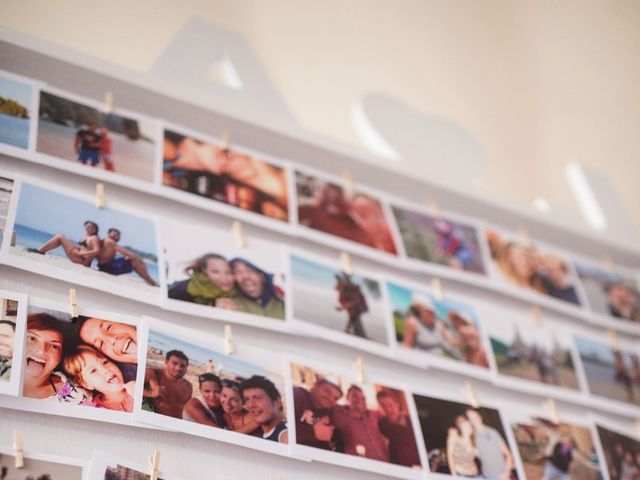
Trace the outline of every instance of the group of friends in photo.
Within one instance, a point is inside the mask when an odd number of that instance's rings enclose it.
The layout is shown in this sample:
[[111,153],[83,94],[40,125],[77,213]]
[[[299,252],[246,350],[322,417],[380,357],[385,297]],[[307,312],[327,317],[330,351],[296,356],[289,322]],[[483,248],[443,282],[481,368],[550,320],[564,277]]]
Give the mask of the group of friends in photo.
[[68,319],[63,320],[45,311],[28,314],[23,367],[23,395],[29,398],[53,400],[58,402],[89,406],[132,413],[137,369],[137,332],[135,326],[103,319],[82,317],[73,322]]
[[556,255],[542,252],[533,246],[513,241],[508,241],[495,231],[487,230],[486,235],[491,256],[500,271],[508,281],[522,288],[534,291],[576,305],[580,304],[576,287],[576,282],[570,273],[568,263]]
[[475,323],[466,313],[452,309],[447,309],[446,318],[439,318],[436,306],[432,300],[426,296],[415,294],[413,299],[404,316],[403,329],[400,341],[404,347],[442,356],[447,356],[483,368],[489,368],[488,356],[478,327]]
[[27,248],[27,252],[43,255],[59,247],[63,249],[66,256],[71,262],[89,267],[95,263],[98,270],[115,276],[127,274],[134,272],[150,285],[157,286],[156,282],[150,275],[143,259],[135,253],[119,244],[122,235],[120,229],[113,227],[109,228],[105,238],[99,238],[99,225],[90,219],[83,223],[84,231],[84,236],[77,242],[61,234],[56,234],[38,248]]
[[[194,386],[186,377],[189,372],[190,361],[186,354],[179,350],[169,350],[164,356],[164,368],[148,367],[145,372],[144,408],[159,414],[215,428],[219,428],[262,438],[271,441],[288,444],[288,431],[281,395],[273,382],[264,376],[256,375],[243,379],[231,374],[219,375],[208,371],[197,375],[198,392],[194,392]],[[210,360],[207,370],[214,368]]]
[[285,169],[228,148],[222,145],[202,142],[195,139],[169,130],[164,131],[163,184],[175,188],[209,198],[278,220],[288,221],[288,193]]
[[176,281],[168,287],[168,297],[173,299],[268,317],[278,319],[284,319],[285,314],[284,291],[274,283],[274,275],[267,272],[245,258],[237,257],[227,260],[224,256],[214,253],[207,253],[197,258],[184,269],[188,279]]
[[454,418],[453,422],[448,426],[444,448],[431,448],[427,445],[430,468],[432,472],[451,474],[458,477],[480,478],[494,480],[517,480],[514,458],[502,434],[497,430],[486,423],[481,411],[473,408],[468,408]]
[[298,222],[302,225],[367,246],[393,254],[397,254],[390,227],[385,215],[380,201],[368,195],[357,192],[351,195],[346,195],[342,187],[336,184],[328,182],[320,182],[314,177],[309,177],[296,171],[299,203],[298,210]]
[[421,463],[411,421],[407,411],[403,392],[379,386],[376,393],[377,410],[368,407],[366,394],[363,388],[356,384],[351,384],[345,392],[336,378],[318,376],[314,383],[308,388],[301,386],[294,387],[294,409],[296,421],[296,440],[298,444],[390,463],[408,467],[419,467]]
[[18,309],[18,302],[8,299],[0,298],[0,382],[8,382],[11,378],[15,340],[17,307]]
[[609,477],[610,480],[640,480],[640,442],[636,439],[612,431],[606,428],[598,426],[598,432],[602,441],[604,452],[607,462]]

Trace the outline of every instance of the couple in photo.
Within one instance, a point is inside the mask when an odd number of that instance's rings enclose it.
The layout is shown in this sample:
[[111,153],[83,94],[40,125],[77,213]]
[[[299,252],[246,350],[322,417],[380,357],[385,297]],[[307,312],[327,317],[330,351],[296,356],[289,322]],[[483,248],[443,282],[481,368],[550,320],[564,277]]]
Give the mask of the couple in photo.
[[131,251],[119,245],[122,233],[116,228],[109,228],[106,239],[99,238],[99,227],[97,223],[87,219],[84,223],[84,235],[77,243],[60,234],[55,235],[38,248],[27,248],[28,252],[43,255],[52,250],[61,247],[70,261],[90,268],[96,259],[98,270],[116,276],[136,272],[148,285],[157,286],[156,282],[150,275],[143,259]]
[[73,323],[59,319],[48,313],[40,312],[28,314],[24,357],[23,396],[31,398],[42,399],[132,413],[137,369],[137,335],[135,326],[101,319],[81,317]]
[[[222,378],[211,372],[197,374],[196,367],[190,366],[189,359],[181,350],[171,350],[164,356],[164,368],[147,368],[145,373],[144,408],[160,414],[216,428],[220,428],[263,438],[267,440],[288,444],[287,422],[284,416],[281,396],[273,382],[263,376],[255,375],[247,379],[241,380],[235,377]],[[197,379],[198,393],[194,395],[193,377]],[[188,374],[190,379],[185,378]]]
[[447,432],[445,458],[441,458],[437,453],[437,449],[429,452],[431,467],[432,472],[449,473],[455,476],[462,477],[481,478],[495,480],[510,480],[514,478],[513,470],[515,466],[513,457],[503,437],[497,430],[486,424],[480,411],[469,407],[463,414],[457,416]]
[[109,171],[115,171],[114,163],[112,160],[112,146],[113,142],[107,127],[102,127],[98,129],[95,122],[90,122],[78,129],[74,138],[74,148],[79,162],[85,165],[88,163],[93,167],[97,167],[101,160],[104,164],[104,168]]
[[[373,410],[368,407],[365,392],[360,386],[352,384],[345,395],[338,382],[328,377],[318,377],[310,389],[294,386],[294,402],[296,421],[296,443],[321,449],[348,454],[409,467],[421,466],[417,446],[410,419],[406,411],[401,392],[387,388],[381,388],[376,395],[378,409]],[[342,398],[347,402],[339,403]]]
[[229,261],[223,256],[215,253],[208,253],[198,258],[185,268],[185,272],[190,278],[174,282],[168,289],[169,298],[184,301],[278,319],[284,319],[285,314],[284,305],[284,291],[274,284],[273,274],[268,273],[246,259],[239,257],[234,258]]

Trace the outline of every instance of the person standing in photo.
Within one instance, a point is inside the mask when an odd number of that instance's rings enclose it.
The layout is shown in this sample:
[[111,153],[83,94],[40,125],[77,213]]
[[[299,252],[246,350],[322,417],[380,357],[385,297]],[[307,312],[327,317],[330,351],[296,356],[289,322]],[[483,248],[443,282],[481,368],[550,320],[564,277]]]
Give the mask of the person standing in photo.
[[104,161],[104,166],[107,171],[115,171],[115,166],[112,158],[112,154],[113,142],[112,138],[109,134],[109,131],[107,127],[102,127],[100,131],[102,139],[101,144],[100,152],[103,163]]
[[147,368],[145,372],[145,387],[143,396],[150,400],[154,412],[175,418],[182,419],[184,407],[192,396],[193,390],[191,383],[184,378],[187,372],[189,361],[188,357],[182,352],[177,350],[170,350],[165,357],[165,367],[161,369]]
[[472,426],[468,419],[462,415],[458,415],[455,420],[453,427],[449,428],[446,448],[447,462],[452,476],[475,477],[479,476],[479,472],[476,460],[477,451],[473,441],[473,435],[474,431]]
[[96,126],[96,122],[90,121],[88,125],[80,128],[76,133],[74,140],[74,148],[78,157],[78,161],[85,165],[89,162],[91,166],[95,167],[99,164],[100,158],[100,153],[102,146],[102,137]]
[[481,466],[481,474],[482,478],[494,480],[509,480],[511,477],[511,472],[514,467],[513,457],[505,441],[497,430],[485,424],[482,415],[477,409],[466,409],[465,415],[474,429],[473,440],[478,452],[478,456]]
[[409,467],[420,466],[421,464],[414,434],[409,416],[402,411],[401,403],[399,398],[400,392],[394,392],[386,389],[378,392],[376,396],[378,403],[384,414],[378,421],[378,428],[388,441],[389,457],[390,462],[395,464]]

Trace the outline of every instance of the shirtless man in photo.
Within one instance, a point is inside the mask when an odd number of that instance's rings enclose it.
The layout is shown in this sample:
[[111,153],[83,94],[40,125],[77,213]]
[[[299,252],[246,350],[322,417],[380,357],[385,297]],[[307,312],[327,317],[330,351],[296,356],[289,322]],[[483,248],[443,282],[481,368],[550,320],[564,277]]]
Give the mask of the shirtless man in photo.
[[188,357],[181,351],[173,350],[166,353],[165,368],[160,370],[152,368],[147,368],[145,372],[145,387],[143,396],[149,399],[153,407],[154,412],[180,419],[182,419],[183,410],[185,405],[192,396],[193,390],[193,386],[183,377],[186,375],[189,362]]
[[[134,271],[150,285],[157,286],[156,282],[149,274],[146,266],[143,260],[136,254],[118,244],[121,237],[121,232],[115,228],[109,228],[107,236],[102,242],[101,248],[98,257],[98,264],[99,270],[116,276],[130,273]],[[118,252],[121,256],[117,256]]]

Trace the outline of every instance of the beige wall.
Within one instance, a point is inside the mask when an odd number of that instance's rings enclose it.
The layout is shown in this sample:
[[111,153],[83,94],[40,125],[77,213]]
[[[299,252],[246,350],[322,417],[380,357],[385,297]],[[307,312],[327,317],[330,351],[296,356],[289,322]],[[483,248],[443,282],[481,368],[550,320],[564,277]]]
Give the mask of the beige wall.
[[351,106],[362,93],[377,91],[395,95],[421,111],[447,116],[467,128],[485,148],[491,162],[484,180],[485,187],[528,204],[538,194],[556,201],[572,202],[561,171],[565,162],[578,161],[607,170],[640,229],[640,87],[640,2],[635,0],[493,1],[488,0],[416,1],[335,0],[317,1],[267,0],[243,1],[120,1],[106,2],[2,0],[1,25],[141,71],[147,70],[180,27],[193,15],[241,33],[253,47],[297,119],[308,129],[352,143],[358,142],[350,117]]

